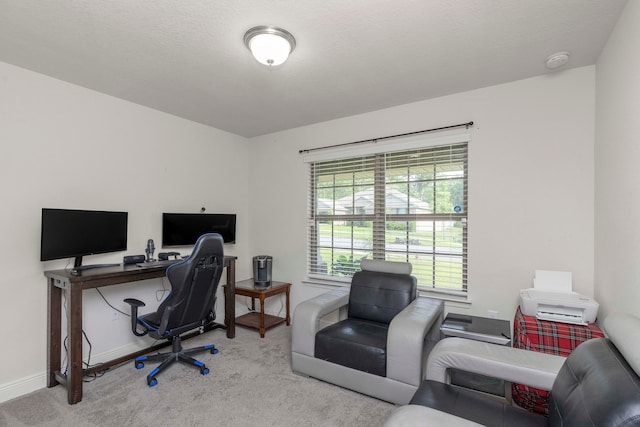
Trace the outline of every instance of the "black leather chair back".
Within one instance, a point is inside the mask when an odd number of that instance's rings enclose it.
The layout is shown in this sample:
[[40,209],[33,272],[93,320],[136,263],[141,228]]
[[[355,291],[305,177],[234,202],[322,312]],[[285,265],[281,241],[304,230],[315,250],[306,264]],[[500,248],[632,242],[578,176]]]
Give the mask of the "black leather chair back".
[[417,297],[417,283],[416,278],[408,274],[398,274],[370,271],[358,271],[352,278],[349,298],[348,317],[389,324],[393,318]]
[[171,285],[171,294],[158,306],[157,315],[160,320],[160,326],[159,331],[166,331],[163,336],[174,336],[214,320],[215,316],[214,307],[217,289],[223,269],[223,239],[219,234],[211,233],[201,236],[196,243],[190,257],[183,261],[172,265],[167,270],[166,275]]
[[570,427],[597,426],[601,427],[616,426],[640,426],[640,379],[610,340],[605,338],[589,340],[581,344],[570,354],[556,378],[551,392],[549,412],[549,426]]

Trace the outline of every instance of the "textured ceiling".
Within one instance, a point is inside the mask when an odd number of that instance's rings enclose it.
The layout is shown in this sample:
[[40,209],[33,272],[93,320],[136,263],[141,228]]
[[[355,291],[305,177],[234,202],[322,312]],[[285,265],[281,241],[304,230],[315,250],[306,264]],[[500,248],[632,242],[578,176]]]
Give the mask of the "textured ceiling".
[[[525,78],[546,73],[544,59],[553,52],[567,50],[572,57],[564,69],[594,64],[627,0],[133,0],[0,0],[0,60],[69,82],[240,135],[250,137],[411,102]],[[259,24],[283,27],[296,37],[297,47],[285,64],[271,69],[256,62],[243,44],[244,31]]]

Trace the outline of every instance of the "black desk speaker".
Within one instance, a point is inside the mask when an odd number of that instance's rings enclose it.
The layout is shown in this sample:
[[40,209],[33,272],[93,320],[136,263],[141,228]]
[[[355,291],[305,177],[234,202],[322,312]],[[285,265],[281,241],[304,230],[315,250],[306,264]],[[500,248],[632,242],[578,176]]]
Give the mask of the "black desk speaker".
[[123,259],[123,263],[126,265],[135,264],[145,262],[146,258],[145,259],[145,255],[134,255],[130,256],[124,256]]

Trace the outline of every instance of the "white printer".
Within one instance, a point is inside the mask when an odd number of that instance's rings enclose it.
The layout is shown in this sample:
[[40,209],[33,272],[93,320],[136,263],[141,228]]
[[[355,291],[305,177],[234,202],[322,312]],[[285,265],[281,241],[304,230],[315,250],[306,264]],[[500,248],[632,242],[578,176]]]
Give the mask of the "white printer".
[[599,305],[595,300],[574,292],[566,293],[537,290],[533,288],[520,290],[520,306],[523,314],[529,316],[534,316],[538,319],[552,321],[584,325],[595,322]]
[[523,315],[534,316],[538,319],[552,321],[584,325],[595,322],[599,304],[592,299],[572,291],[572,272],[536,270],[533,282],[534,288],[520,290],[520,305]]

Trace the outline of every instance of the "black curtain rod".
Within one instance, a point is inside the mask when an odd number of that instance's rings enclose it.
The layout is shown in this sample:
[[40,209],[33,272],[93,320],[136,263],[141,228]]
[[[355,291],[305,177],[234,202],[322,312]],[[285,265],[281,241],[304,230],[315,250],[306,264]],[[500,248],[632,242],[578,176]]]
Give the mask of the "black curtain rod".
[[389,139],[413,135],[418,134],[444,130],[461,127],[470,128],[468,127],[473,126],[474,122],[470,120],[470,122],[447,126],[412,132],[388,136],[377,138],[344,143],[321,147],[308,149],[299,150],[299,154],[308,153],[320,150],[364,143],[375,143],[379,141]]

